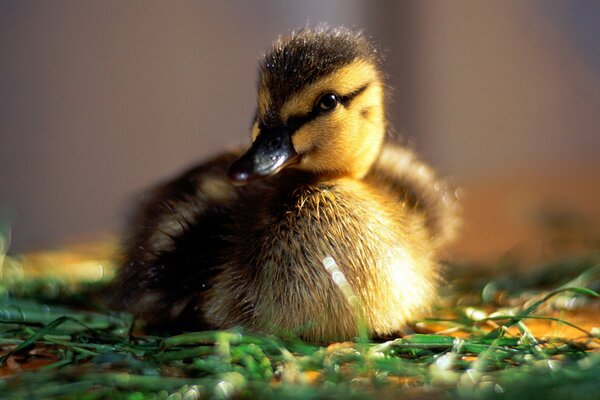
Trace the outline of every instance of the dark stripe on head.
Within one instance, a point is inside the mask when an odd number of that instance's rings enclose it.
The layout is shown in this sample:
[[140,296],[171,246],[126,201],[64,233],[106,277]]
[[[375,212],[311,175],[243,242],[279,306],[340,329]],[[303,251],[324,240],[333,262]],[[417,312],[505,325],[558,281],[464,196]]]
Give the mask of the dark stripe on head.
[[275,43],[271,52],[265,56],[261,64],[259,80],[269,92],[273,103],[269,107],[271,111],[278,110],[289,96],[298,92],[308,85],[344,66],[358,59],[368,60],[378,67],[380,60],[380,54],[374,46],[359,32],[354,32],[345,28],[336,28],[320,27],[315,29],[305,28],[291,33],[279,39]]
[[[307,123],[322,115],[327,113],[332,110],[321,110],[316,104],[311,112],[305,115],[293,116],[286,121],[285,126],[291,134],[295,133],[300,128]],[[345,107],[347,107],[354,98],[366,90],[369,85],[366,84],[353,92],[343,96],[338,96],[339,103]],[[263,121],[259,120],[259,126],[260,130],[268,130],[269,128]]]

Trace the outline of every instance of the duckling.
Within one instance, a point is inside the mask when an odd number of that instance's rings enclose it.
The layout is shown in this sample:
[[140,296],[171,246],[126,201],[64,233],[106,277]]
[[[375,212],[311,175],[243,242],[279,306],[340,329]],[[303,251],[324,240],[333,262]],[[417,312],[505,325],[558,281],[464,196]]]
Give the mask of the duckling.
[[240,326],[253,331],[294,335],[307,341],[322,342],[353,339],[362,323],[371,336],[386,336],[402,332],[408,321],[429,308],[440,282],[438,260],[440,252],[453,236],[456,218],[451,194],[428,166],[418,160],[410,150],[384,141],[387,128],[384,106],[385,84],[380,68],[381,54],[362,33],[342,28],[303,28],[279,38],[260,64],[258,80],[258,106],[251,130],[252,143],[248,150],[223,153],[147,193],[132,221],[120,271],[116,278],[116,304],[153,326],[187,329],[222,329]]

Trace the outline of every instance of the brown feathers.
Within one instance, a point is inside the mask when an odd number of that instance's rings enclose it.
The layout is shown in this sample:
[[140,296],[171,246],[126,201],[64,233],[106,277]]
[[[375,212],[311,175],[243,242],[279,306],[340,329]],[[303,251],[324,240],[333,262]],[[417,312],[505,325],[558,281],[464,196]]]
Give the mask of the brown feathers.
[[439,278],[437,262],[439,249],[452,237],[455,224],[454,205],[447,192],[428,167],[416,159],[411,151],[382,143],[387,124],[384,117],[383,88],[376,50],[363,36],[345,29],[305,29],[279,39],[261,65],[257,117],[252,129],[253,147],[234,164],[237,187],[228,182],[226,168],[241,154],[225,154],[199,166],[155,190],[143,204],[133,223],[117,285],[116,304],[139,316],[150,324],[191,329],[243,327],[261,332],[292,333],[308,341],[350,340],[357,335],[359,319],[363,319],[371,336],[399,333],[410,319],[427,310],[434,298]]

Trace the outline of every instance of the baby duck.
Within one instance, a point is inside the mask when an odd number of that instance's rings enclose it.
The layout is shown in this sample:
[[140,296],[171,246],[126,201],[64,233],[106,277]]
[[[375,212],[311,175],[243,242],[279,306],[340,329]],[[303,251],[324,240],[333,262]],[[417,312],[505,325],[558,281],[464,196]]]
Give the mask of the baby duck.
[[322,342],[356,338],[360,324],[364,324],[372,337],[400,333],[410,319],[428,309],[435,296],[439,280],[438,253],[453,235],[455,223],[453,200],[440,181],[410,150],[385,142],[386,126],[383,79],[378,50],[359,32],[321,27],[301,29],[278,39],[260,64],[258,80],[258,106],[251,130],[252,146],[245,152],[224,153],[148,193],[134,219],[124,251],[124,262],[116,278],[117,304],[152,325],[193,329],[222,329],[241,326],[254,331],[295,335],[307,341]]

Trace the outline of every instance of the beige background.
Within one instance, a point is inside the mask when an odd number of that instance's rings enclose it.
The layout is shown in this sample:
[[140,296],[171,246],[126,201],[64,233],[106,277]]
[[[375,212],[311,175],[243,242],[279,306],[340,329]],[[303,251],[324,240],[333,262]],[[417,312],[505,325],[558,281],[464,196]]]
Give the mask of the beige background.
[[255,103],[254,84],[257,58],[278,34],[311,21],[363,28],[388,51],[386,67],[395,90],[391,118],[400,136],[408,137],[424,158],[464,188],[467,225],[463,237],[480,255],[489,249],[482,242],[493,240],[500,249],[517,240],[488,227],[528,220],[527,212],[546,202],[572,207],[599,210],[600,88],[599,6],[597,2],[525,1],[297,1],[270,0],[193,2],[121,1],[93,1],[34,2],[14,0],[0,2],[0,219],[11,221],[14,250],[59,245],[103,232],[119,231],[133,196],[144,188],[224,148],[246,142]]

